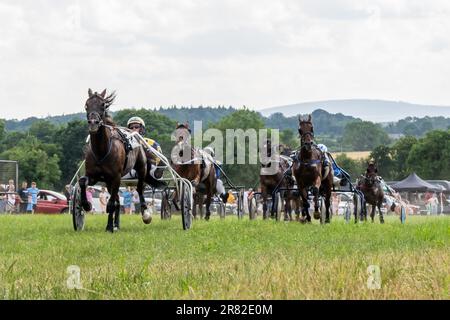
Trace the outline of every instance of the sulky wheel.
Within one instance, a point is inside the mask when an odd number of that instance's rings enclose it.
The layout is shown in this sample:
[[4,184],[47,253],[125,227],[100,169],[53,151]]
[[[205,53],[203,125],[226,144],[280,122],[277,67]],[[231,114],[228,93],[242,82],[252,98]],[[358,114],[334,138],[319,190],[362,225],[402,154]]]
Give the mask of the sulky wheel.
[[82,207],[81,202],[81,190],[79,184],[77,183],[73,189],[72,194],[71,208],[72,214],[73,226],[75,231],[81,231],[84,229],[85,223],[85,213]]
[[181,183],[181,210],[183,229],[186,230],[190,229],[192,225],[192,207],[191,196],[189,188],[185,183]]

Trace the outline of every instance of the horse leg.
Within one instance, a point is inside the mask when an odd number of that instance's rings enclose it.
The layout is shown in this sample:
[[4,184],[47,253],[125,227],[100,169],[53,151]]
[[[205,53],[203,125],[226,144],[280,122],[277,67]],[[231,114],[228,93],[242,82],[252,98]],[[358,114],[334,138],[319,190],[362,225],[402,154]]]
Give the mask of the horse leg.
[[284,219],[286,221],[291,221],[292,219],[291,210],[291,206],[290,199],[288,195],[288,191],[284,191],[286,192],[285,195],[284,199],[285,201],[285,205],[284,212],[285,210]]
[[210,206],[212,199],[212,195],[209,191],[206,198],[206,213],[205,220],[209,221],[211,213],[210,210]]
[[319,219],[320,218],[319,197],[319,188],[315,186],[313,188],[312,186],[312,191],[314,198],[314,217],[315,219]]
[[325,196],[325,200],[326,216],[325,223],[330,223],[330,216],[331,198],[331,188],[328,190],[327,191]]
[[302,218],[301,222],[305,223],[306,222],[311,222],[311,217],[309,213],[309,207],[310,207],[308,199],[308,193],[306,189],[307,188],[302,188],[300,194],[301,194],[302,204]]
[[268,218],[267,215],[267,208],[268,210],[267,201],[267,194],[265,191],[263,194],[263,218],[264,220]]
[[[113,233],[114,231],[114,214],[117,208],[116,202],[119,197],[118,194],[120,183],[120,178],[119,181],[114,181],[113,183],[109,183],[107,187],[110,194],[111,195],[109,200],[108,201],[107,206],[108,220],[107,224],[106,231]],[[120,201],[119,203],[119,214],[120,212]]]
[[120,200],[119,195],[117,195],[115,201],[114,219],[114,230],[119,230],[120,228]]
[[372,223],[374,222],[375,213],[376,207],[375,203],[373,206],[372,204],[372,209],[370,217],[371,217]]
[[92,210],[92,206],[87,199],[86,192],[87,187],[89,183],[89,177],[85,176],[84,176],[79,179],[79,184],[81,192],[81,203],[83,208],[86,212],[90,212]]
[[383,214],[381,210],[381,204],[383,203],[379,202],[378,203],[377,205],[380,217],[380,223],[383,224],[384,224],[384,219]]

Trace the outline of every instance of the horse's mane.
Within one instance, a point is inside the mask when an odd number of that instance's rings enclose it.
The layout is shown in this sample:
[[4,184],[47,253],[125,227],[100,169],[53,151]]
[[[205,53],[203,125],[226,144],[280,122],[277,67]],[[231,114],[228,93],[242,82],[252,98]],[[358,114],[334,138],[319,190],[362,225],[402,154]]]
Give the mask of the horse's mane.
[[[113,104],[116,97],[116,93],[114,90],[113,92],[109,94],[105,99],[104,97],[105,107],[106,110]],[[116,124],[113,120],[112,116],[107,112],[106,113],[104,121],[107,125],[116,126]]]

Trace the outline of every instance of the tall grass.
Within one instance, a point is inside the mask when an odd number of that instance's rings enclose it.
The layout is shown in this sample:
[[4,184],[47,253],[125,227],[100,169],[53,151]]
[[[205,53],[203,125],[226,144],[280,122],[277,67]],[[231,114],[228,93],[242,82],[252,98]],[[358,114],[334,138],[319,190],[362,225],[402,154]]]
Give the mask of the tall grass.
[[[449,299],[449,267],[450,217],[410,217],[404,226],[396,218],[388,217],[384,226],[378,223],[348,224],[337,218],[329,225],[321,226],[316,222],[311,225],[270,221],[249,221],[228,217],[224,220],[195,221],[193,229],[187,232],[182,230],[180,218],[176,216],[170,221],[161,221],[156,217],[151,225],[144,225],[138,216],[122,216],[122,230],[114,234],[105,233],[106,216],[88,216],[86,231],[76,233],[72,229],[71,217],[67,215],[57,216],[0,216],[0,299],[397,299]],[[372,290],[367,287],[368,265],[378,265],[381,270],[381,290]],[[68,289],[67,284],[69,265],[79,265],[82,289]]]

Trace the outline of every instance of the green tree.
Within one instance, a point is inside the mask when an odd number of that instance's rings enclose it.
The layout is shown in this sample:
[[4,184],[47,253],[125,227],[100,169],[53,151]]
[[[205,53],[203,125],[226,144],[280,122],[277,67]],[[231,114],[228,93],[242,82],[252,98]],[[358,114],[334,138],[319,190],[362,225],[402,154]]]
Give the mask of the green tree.
[[29,130],[29,133],[34,136],[39,140],[44,143],[53,143],[55,139],[56,135],[58,131],[56,126],[50,122],[45,120],[40,120],[33,122]]
[[411,150],[407,159],[407,164],[409,169],[415,172],[424,179],[443,179],[450,180],[450,130],[445,131],[439,130],[429,132],[424,138],[418,140],[418,142],[412,146]]
[[59,183],[58,188],[62,189],[64,185],[68,184],[79,167],[80,164],[84,158],[84,153],[83,151],[86,144],[85,142],[88,135],[88,129],[85,121],[76,120],[70,122],[66,125],[59,127],[56,141],[60,148],[60,168],[62,172],[60,184]]
[[406,136],[398,140],[391,149],[391,152],[394,162],[393,180],[400,180],[405,178],[410,172],[407,165],[407,160],[409,155],[412,148],[417,142],[416,138],[412,136]]
[[300,144],[299,139],[300,138],[297,138],[293,130],[289,129],[285,129],[280,132],[280,142],[294,149],[295,148]]
[[[244,109],[235,112],[223,118],[217,123],[211,126],[222,131],[224,137],[226,137],[225,133],[227,129],[240,129],[244,130],[253,129],[257,131],[264,128],[264,121],[259,113],[244,108]],[[245,164],[224,165],[223,168],[227,175],[232,181],[234,183],[238,185],[243,185],[247,187],[253,187],[259,182],[259,156],[258,158],[258,164],[248,164],[247,160]],[[249,144],[247,140],[245,144],[246,154],[246,159],[248,159]],[[237,156],[235,147],[235,164]],[[224,147],[223,152],[224,156],[226,151]],[[225,145],[226,141],[224,141]]]
[[386,180],[392,180],[394,175],[395,166],[395,162],[392,158],[392,151],[390,147],[383,145],[379,145],[371,152],[370,156],[375,162],[377,166],[378,170],[378,174]]
[[1,155],[2,159],[15,160],[19,162],[19,176],[20,181],[24,180],[30,182],[35,180],[38,184],[39,188],[45,189],[46,188],[53,188],[59,184],[61,173],[58,163],[59,163],[59,158],[56,154],[50,157],[48,155],[42,148],[42,143],[35,138],[37,137],[29,137],[28,139],[22,140],[14,147],[2,153]]
[[353,150],[358,151],[364,151],[371,150],[380,145],[387,145],[390,143],[390,139],[387,133],[383,130],[381,126],[368,121],[363,121],[361,122],[352,122],[347,124],[344,130],[343,141],[346,144],[352,146]]
[[352,178],[354,182],[360,175],[364,173],[366,169],[365,160],[355,160],[350,158],[344,153],[339,155],[335,158],[336,163],[349,174],[351,178]]

